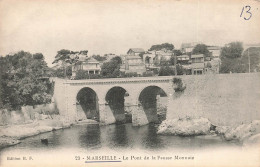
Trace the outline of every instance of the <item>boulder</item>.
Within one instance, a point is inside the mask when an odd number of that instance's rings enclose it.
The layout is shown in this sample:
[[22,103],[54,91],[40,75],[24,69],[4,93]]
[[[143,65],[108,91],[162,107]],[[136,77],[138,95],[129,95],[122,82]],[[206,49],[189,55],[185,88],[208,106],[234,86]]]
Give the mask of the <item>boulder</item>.
[[168,120],[163,121],[159,127],[158,128],[158,134],[178,135],[182,136],[186,136],[203,135],[209,134],[211,125],[211,123],[208,119],[204,118],[194,118],[186,117],[184,118],[183,118]]
[[260,133],[257,134],[252,136],[247,139],[244,139],[246,140],[242,143],[246,146],[255,144],[259,144],[260,142]]
[[216,134],[221,134],[221,135],[226,133],[230,128],[231,127],[225,126],[217,126],[215,130]]
[[216,133],[219,134],[223,135],[223,137],[227,140],[237,140],[242,142],[247,139],[254,135],[259,134],[260,132],[260,120],[254,120],[252,123],[248,124],[244,124],[240,125],[237,127],[226,127],[224,126],[220,127],[216,127]]

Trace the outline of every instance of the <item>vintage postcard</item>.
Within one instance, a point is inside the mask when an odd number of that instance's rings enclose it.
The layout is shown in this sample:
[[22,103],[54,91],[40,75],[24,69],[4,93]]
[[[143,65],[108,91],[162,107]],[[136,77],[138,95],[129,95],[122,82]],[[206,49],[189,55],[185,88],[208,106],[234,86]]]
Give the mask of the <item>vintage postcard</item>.
[[25,166],[29,167],[42,166],[46,167],[99,166],[163,166],[191,166],[196,167],[227,166],[260,167],[260,12],[260,0],[254,0],[149,0],[0,0],[0,166],[7,167]]

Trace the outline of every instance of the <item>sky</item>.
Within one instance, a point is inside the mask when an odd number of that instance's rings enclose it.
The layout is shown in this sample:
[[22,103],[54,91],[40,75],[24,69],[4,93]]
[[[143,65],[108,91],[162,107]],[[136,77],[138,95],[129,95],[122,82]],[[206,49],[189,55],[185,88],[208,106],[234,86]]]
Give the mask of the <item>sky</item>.
[[[65,49],[76,51],[85,50],[89,51],[88,55],[97,54],[103,55],[107,53],[122,54],[126,54],[129,48],[142,48],[146,50],[155,44],[167,43],[172,43],[176,49],[180,49],[181,43],[194,42],[200,42],[210,45],[217,45],[221,46],[234,41],[239,41],[252,44],[256,43],[260,43],[260,2],[255,0],[233,0],[229,1],[219,0],[220,1],[208,0],[166,0],[162,1],[158,0],[81,0],[18,0],[0,0],[0,55],[4,55],[22,50],[32,53],[43,53],[48,64],[50,67],[58,50]],[[244,20],[243,17],[248,17],[245,8],[241,18],[242,8],[248,4],[251,8],[252,17],[248,20]]]

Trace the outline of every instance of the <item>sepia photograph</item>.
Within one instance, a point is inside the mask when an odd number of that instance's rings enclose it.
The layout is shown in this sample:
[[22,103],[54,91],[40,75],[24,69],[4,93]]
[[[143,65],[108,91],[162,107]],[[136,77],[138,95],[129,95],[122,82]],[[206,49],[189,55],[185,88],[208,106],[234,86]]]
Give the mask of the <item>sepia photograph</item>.
[[260,0],[132,0],[0,0],[0,167],[34,167],[38,166],[49,167],[105,167],[110,166],[189,167],[260,167]]

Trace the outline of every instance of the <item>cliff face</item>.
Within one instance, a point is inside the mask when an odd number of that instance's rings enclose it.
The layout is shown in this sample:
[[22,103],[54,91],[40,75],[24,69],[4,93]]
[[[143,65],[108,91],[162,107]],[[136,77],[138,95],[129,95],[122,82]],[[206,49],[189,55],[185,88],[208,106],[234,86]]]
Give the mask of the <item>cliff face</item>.
[[186,88],[183,93],[175,93],[172,101],[168,104],[167,117],[168,120],[176,118],[182,118],[186,116],[195,117],[202,117],[207,118],[214,124],[224,126],[234,126],[239,125],[242,123],[249,123],[254,120],[260,119],[260,73],[253,73],[249,74],[225,74],[193,76],[180,76],[180,77],[186,86]]

